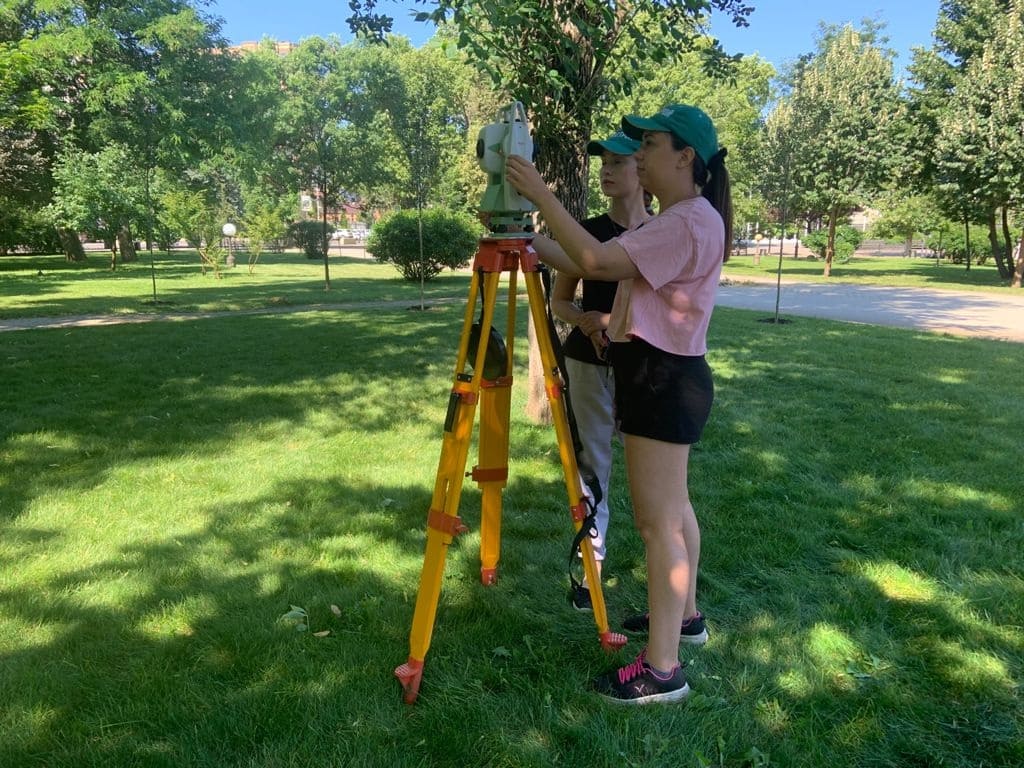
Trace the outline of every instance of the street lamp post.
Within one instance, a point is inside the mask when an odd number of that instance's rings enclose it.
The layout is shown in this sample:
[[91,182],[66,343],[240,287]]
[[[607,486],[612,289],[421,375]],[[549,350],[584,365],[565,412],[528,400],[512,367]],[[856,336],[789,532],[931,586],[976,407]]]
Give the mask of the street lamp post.
[[236,226],[233,223],[229,222],[223,225],[222,230],[222,234],[228,239],[228,254],[225,259],[226,266],[235,267],[235,258],[233,250],[233,239],[237,232]]

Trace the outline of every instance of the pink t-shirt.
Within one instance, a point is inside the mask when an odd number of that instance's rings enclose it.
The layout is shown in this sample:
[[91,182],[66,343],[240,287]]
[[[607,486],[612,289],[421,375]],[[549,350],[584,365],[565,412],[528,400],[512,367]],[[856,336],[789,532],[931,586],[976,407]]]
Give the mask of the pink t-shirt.
[[698,196],[675,204],[641,226],[618,237],[617,241],[640,272],[640,277],[620,282],[611,314],[608,332],[611,341],[625,341],[638,336],[663,351],[686,356],[700,356],[707,352],[706,335],[715,301],[725,250],[724,224],[721,217],[706,198]]

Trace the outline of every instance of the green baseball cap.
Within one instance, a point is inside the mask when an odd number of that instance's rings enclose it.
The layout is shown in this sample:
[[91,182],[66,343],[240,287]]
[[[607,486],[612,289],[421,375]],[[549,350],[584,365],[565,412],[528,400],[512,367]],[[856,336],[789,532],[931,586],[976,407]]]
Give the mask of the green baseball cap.
[[587,148],[588,155],[593,156],[601,155],[605,151],[618,155],[632,155],[639,149],[640,143],[638,140],[631,138],[621,131],[615,133],[603,140],[593,140],[588,143]]
[[622,130],[629,138],[640,139],[644,131],[669,132],[693,148],[706,165],[719,150],[717,132],[710,118],[700,109],[694,106],[675,104],[666,106],[656,114],[648,118],[635,115],[624,116],[622,120]]

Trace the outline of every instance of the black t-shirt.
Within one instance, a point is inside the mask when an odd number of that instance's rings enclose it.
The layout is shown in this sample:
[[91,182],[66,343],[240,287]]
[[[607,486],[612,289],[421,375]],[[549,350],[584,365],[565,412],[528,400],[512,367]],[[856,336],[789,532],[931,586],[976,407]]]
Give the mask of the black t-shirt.
[[[582,283],[583,287],[580,305],[583,312],[596,311],[607,313],[611,311],[618,284],[614,281],[604,281],[583,279]],[[566,339],[563,349],[566,357],[592,364],[607,365],[607,362],[597,357],[592,343],[578,327],[574,327]],[[600,242],[605,242],[627,231],[605,214],[588,219],[581,223],[584,228]]]

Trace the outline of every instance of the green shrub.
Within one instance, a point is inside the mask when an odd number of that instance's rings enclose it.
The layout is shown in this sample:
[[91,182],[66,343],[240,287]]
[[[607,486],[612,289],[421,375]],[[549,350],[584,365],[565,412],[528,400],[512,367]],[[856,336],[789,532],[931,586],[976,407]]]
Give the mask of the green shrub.
[[[0,256],[18,250],[36,253],[61,253],[60,241],[52,223],[39,213],[31,209],[12,206],[7,211],[0,211]],[[2,202],[5,206],[7,201]]]
[[367,250],[379,261],[394,264],[408,281],[429,281],[445,268],[456,269],[467,266],[476,249],[478,240],[485,232],[482,226],[468,214],[437,208],[423,210],[423,247],[422,258],[420,252],[418,213],[414,210],[401,210],[386,216],[373,227],[367,245]]
[[[842,225],[836,227],[835,246],[835,260],[845,262],[849,260],[862,240],[862,232],[849,225]],[[804,235],[801,239],[801,243],[818,255],[824,257],[827,244],[828,228],[823,228]]]
[[[925,239],[925,245],[941,258],[948,259],[956,264],[963,264],[968,257],[967,236],[962,225],[946,226],[943,231],[928,235]],[[970,249],[969,257],[974,264],[983,264],[990,253],[990,247],[987,228],[982,226],[970,225]]]
[[[294,241],[304,252],[308,259],[324,259],[326,243],[324,239],[324,229],[322,221],[307,220],[292,223],[287,232]],[[328,231],[328,237],[332,234]]]

